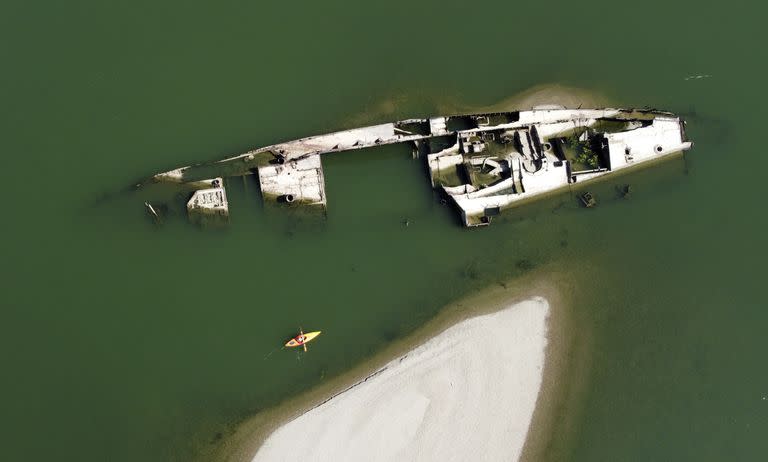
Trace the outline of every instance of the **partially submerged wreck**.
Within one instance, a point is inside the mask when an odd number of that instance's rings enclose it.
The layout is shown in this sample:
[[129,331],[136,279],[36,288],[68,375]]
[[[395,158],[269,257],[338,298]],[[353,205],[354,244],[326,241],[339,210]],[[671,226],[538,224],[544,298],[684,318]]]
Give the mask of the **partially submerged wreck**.
[[323,208],[326,204],[325,183],[320,155],[397,143],[413,143],[415,157],[424,157],[433,187],[443,192],[456,205],[465,226],[484,226],[505,209],[553,191],[682,152],[693,145],[686,137],[684,121],[671,113],[654,110],[619,109],[567,109],[552,105],[523,111],[447,116],[405,120],[304,138],[260,148],[216,162],[183,167],[154,175],[150,181],[157,183],[176,183],[195,191],[186,206],[191,216],[212,215],[220,217],[229,216],[223,177],[257,174],[263,199]]

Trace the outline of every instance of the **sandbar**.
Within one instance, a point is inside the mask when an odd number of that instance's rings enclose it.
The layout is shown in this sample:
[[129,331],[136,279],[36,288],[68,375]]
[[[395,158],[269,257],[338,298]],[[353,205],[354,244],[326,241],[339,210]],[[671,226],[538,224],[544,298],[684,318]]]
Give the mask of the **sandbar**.
[[252,462],[305,460],[318,461],[409,461],[518,460],[523,452],[542,383],[547,343],[549,304],[544,298],[534,297],[492,313],[463,320],[407,353],[391,361],[361,382],[284,424],[269,435],[253,457]]

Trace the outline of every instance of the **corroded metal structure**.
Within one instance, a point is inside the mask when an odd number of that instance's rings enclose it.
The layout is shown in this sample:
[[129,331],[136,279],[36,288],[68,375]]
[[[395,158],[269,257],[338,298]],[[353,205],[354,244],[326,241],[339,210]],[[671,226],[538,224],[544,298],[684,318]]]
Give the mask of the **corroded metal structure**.
[[[425,159],[433,187],[445,193],[456,206],[466,227],[484,225],[505,209],[575,183],[587,181],[691,149],[692,143],[686,138],[684,121],[672,113],[654,110],[618,109],[569,109],[553,106],[544,106],[525,111],[504,112],[411,119],[304,138],[268,146],[215,162],[179,168],[154,175],[151,182],[174,183],[207,191],[195,193],[188,207],[190,213],[220,211],[229,212],[221,177],[257,174],[263,199],[319,207],[327,205],[321,155],[398,143],[413,143],[418,153]],[[199,194],[213,194],[220,199],[201,206]]]

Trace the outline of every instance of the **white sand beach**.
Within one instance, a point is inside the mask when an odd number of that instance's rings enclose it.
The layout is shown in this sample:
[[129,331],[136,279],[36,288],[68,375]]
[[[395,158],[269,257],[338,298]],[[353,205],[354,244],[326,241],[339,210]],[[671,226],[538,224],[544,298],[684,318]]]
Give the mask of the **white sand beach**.
[[549,305],[545,299],[537,297],[508,307],[500,311],[462,321],[403,356],[390,362],[379,372],[364,381],[280,427],[269,436],[253,458],[253,462],[306,460],[311,461],[501,461],[518,460],[523,450],[541,386],[544,367]]

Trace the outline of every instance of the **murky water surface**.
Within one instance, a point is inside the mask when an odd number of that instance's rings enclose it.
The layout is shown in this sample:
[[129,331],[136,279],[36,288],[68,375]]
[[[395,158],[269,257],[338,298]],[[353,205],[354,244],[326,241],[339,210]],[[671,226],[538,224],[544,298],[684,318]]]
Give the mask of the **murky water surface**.
[[[0,337],[3,458],[7,460],[148,461],[190,458],[198,448],[224,439],[235,422],[344,370],[430,319],[443,304],[471,290],[507,279],[548,262],[563,265],[578,283],[573,307],[592,336],[591,368],[584,402],[574,406],[576,430],[557,444],[569,460],[756,460],[768,452],[768,369],[764,368],[766,347],[764,173],[768,164],[761,143],[765,64],[756,45],[764,31],[759,12],[699,2],[584,3],[446,2],[384,2],[354,6],[348,2],[224,2],[132,2],[121,5],[77,2],[7,2],[0,17],[2,155],[4,163]],[[369,122],[432,114],[444,107],[485,106],[547,81],[586,88],[622,105],[666,108],[685,115],[695,148],[685,157],[590,188],[601,204],[588,212],[568,193],[510,212],[488,229],[467,231],[430,191],[423,166],[401,146],[324,157],[329,206],[327,220],[300,219],[262,207],[255,182],[228,182],[232,219],[228,230],[204,233],[173,215],[157,230],[131,195],[98,200],[147,174],[287,139],[346,127],[357,120]],[[264,358],[300,327],[325,331],[308,356],[282,350]],[[634,196],[621,200],[614,187],[631,182]]]

